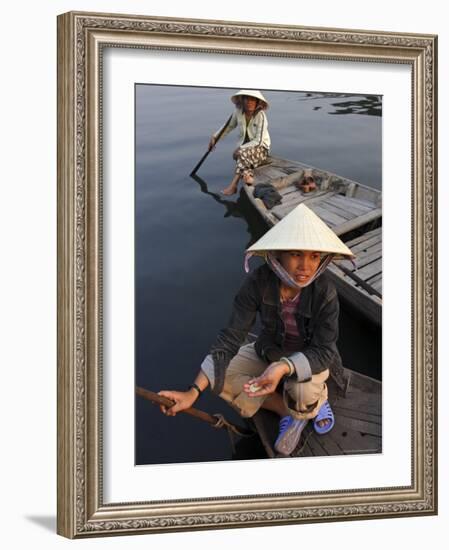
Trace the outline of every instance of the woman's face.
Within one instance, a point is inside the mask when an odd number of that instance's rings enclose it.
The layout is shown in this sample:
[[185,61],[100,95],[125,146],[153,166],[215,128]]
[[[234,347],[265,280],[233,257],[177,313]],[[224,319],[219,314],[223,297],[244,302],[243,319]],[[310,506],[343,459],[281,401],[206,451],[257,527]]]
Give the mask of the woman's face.
[[258,101],[256,98],[249,96],[244,96],[243,99],[243,103],[245,111],[253,112],[256,109]]
[[321,256],[320,252],[314,251],[283,251],[280,255],[280,263],[289,274],[298,284],[307,284],[316,272],[321,262]]

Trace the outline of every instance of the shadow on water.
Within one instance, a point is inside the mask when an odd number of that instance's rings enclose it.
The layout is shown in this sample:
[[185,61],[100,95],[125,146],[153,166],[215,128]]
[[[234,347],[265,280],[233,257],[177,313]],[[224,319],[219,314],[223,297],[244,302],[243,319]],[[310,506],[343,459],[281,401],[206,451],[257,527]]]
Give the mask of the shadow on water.
[[339,333],[338,347],[344,366],[352,370],[378,380],[382,380],[382,327],[375,325],[357,313],[352,306],[344,302],[340,302]]
[[[352,114],[376,116],[381,117],[382,115],[382,100],[381,96],[373,95],[367,95],[357,99],[351,99],[344,101],[330,103],[330,105],[325,104],[328,109],[331,105],[335,110],[328,110],[327,113],[331,115],[343,115]],[[326,94],[305,94],[305,97],[299,99],[300,101],[317,100],[324,98],[325,96],[326,100],[333,98],[338,98],[343,97],[347,99],[347,95],[343,94],[336,94],[331,96]],[[317,110],[324,109],[322,105],[316,105],[313,110]]]
[[260,459],[267,458],[267,454],[259,437],[256,433],[255,435],[249,437],[241,438],[234,442],[234,447],[232,451],[232,459],[237,460]]
[[224,198],[223,194],[209,191],[208,186],[206,181],[196,174],[191,173],[190,177],[196,181],[199,185],[201,192],[212,197],[213,199],[224,207],[225,211],[224,218],[232,217],[241,219],[246,222],[246,228],[247,232],[250,236],[249,242],[247,243],[246,248],[250,246],[260,238],[261,238],[266,231],[266,228],[257,213],[254,212],[242,188],[236,201]]

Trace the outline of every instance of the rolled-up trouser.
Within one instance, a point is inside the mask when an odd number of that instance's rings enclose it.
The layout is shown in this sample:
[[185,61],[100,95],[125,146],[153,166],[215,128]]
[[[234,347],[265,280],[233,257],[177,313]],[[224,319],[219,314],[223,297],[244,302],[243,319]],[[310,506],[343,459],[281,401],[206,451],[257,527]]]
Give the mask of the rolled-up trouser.
[[269,150],[265,147],[261,145],[260,146],[250,147],[239,147],[235,153],[234,158],[236,161],[236,173],[242,176],[254,176],[253,169],[262,164],[266,160]]
[[[231,361],[226,371],[223,390],[219,395],[232,406],[243,417],[252,417],[262,405],[268,396],[256,397],[248,397],[243,390],[243,385],[253,378],[261,375],[268,366],[256,353],[252,343],[241,347],[238,353]],[[326,381],[329,375],[329,370],[327,369],[317,375],[313,375],[311,380],[307,382],[299,382],[294,375],[284,381],[283,398],[290,415],[297,419],[308,419],[313,418],[317,415],[320,408],[328,396]],[[200,367],[211,382],[214,377],[214,368],[212,356],[208,355]]]

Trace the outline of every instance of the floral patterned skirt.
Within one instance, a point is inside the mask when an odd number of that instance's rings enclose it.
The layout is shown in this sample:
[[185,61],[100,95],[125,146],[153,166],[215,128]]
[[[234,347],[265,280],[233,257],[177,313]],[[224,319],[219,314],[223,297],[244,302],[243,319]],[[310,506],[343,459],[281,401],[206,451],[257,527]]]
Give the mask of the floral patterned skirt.
[[267,159],[269,151],[266,147],[261,145],[254,147],[238,148],[234,154],[234,158],[236,161],[236,175],[253,177],[253,169],[262,164]]

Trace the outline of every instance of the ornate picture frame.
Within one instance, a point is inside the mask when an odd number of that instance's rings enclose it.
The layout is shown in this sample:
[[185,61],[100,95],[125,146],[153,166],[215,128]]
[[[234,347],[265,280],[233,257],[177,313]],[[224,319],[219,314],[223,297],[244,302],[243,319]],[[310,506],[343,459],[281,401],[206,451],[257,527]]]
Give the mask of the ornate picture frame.
[[[58,533],[69,538],[96,536],[271,525],[311,522],[427,515],[437,514],[436,368],[437,302],[436,230],[437,201],[437,36],[408,34],[169,18],[70,12],[58,17]],[[411,484],[403,486],[244,495],[224,495],[202,498],[154,499],[150,490],[146,501],[106,502],[104,498],[103,395],[104,358],[103,353],[103,237],[103,55],[106,48],[194,52],[210,54],[390,64],[408,66],[411,70],[412,123],[411,166],[411,305],[411,417],[408,423],[412,434],[410,454]]]

